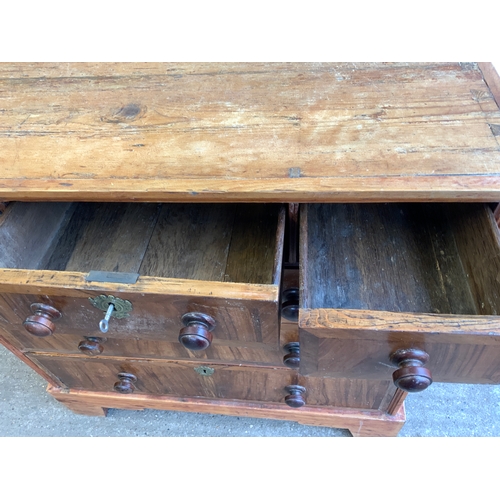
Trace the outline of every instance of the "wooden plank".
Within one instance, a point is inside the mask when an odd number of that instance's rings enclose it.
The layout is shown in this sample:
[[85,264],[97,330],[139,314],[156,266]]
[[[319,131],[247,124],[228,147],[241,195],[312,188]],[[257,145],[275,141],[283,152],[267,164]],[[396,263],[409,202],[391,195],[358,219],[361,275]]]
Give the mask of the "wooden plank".
[[31,271],[8,269],[0,269],[0,292],[13,293],[64,295],[72,297],[86,297],[91,293],[97,294],[102,292],[115,293],[135,293],[145,295],[155,294],[166,295],[183,295],[187,297],[195,297],[200,296],[232,300],[258,300],[278,302],[278,287],[274,285],[208,282],[204,281],[146,277],[139,277],[137,283],[133,285],[114,283],[86,282],[86,273],[73,272]]
[[197,398],[179,398],[168,396],[134,395],[125,395],[114,393],[100,393],[78,390],[65,391],[49,386],[47,391],[59,401],[79,413],[88,408],[88,415],[102,415],[102,408],[115,408],[132,410],[153,409],[227,415],[243,417],[264,418],[294,421],[302,424],[342,428],[349,429],[354,436],[397,436],[405,421],[405,410],[403,404],[396,415],[392,416],[379,411],[355,410],[346,408],[312,407],[305,407],[294,409],[281,404],[259,403],[236,401],[205,400]]
[[330,338],[387,341],[404,338],[406,334],[412,335],[428,343],[448,342],[462,344],[500,345],[500,318],[496,316],[477,315],[473,316],[410,313],[398,313],[382,311],[343,309],[301,309],[299,313],[299,328],[305,331],[309,331],[319,338]]
[[152,236],[140,270],[140,275],[213,281],[223,281],[233,228],[234,212],[223,205],[175,205],[165,204],[162,208],[155,230]]
[[88,272],[92,270],[131,273],[138,273],[141,264],[158,216],[159,206],[152,204],[105,203],[107,204],[80,204],[74,214],[72,219],[57,246],[48,264],[47,269]]
[[0,108],[4,110],[0,124],[1,199],[54,199],[161,201],[256,201],[261,200],[295,202],[342,199],[381,200],[459,199],[497,201],[500,196],[497,139],[489,126],[500,122],[500,112],[478,66],[449,63],[413,64],[260,63],[246,64],[119,64],[111,65],[36,65],[5,64],[0,67]]

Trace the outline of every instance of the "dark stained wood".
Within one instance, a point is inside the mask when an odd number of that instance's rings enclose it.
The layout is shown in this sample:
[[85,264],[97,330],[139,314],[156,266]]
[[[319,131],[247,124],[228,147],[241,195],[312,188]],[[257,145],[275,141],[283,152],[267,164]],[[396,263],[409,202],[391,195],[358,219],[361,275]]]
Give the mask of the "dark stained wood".
[[158,216],[159,206],[154,204],[131,204],[117,203],[91,204],[79,204],[67,229],[61,238],[46,269],[89,272],[91,270],[138,273]]
[[387,414],[390,415],[396,415],[400,409],[403,405],[405,400],[408,393],[398,388],[395,393],[387,409]]
[[[276,283],[276,274],[280,274],[281,265],[274,262],[275,255],[280,254],[282,259],[282,242],[284,229],[282,208],[279,204],[271,205],[258,204],[256,205],[240,205],[236,208],[235,221],[232,235],[231,244],[226,267],[224,281],[229,282],[262,283]],[[269,262],[273,262],[273,267],[269,267]],[[276,251],[279,244],[281,252]],[[281,225],[280,220],[281,213]]]
[[391,380],[394,369],[390,361],[390,356],[395,350],[415,348],[426,351],[430,358],[426,366],[431,371],[433,380],[437,382],[478,383],[500,383],[500,346],[499,321],[493,322],[486,317],[481,317],[483,323],[477,325],[484,333],[475,332],[473,323],[469,325],[471,333],[467,334],[467,317],[456,318],[454,332],[446,322],[449,317],[442,317],[442,334],[439,329],[439,323],[434,323],[435,328],[421,328],[422,324],[420,315],[407,315],[398,322],[394,316],[374,311],[358,311],[358,322],[354,311],[341,312],[337,319],[337,310],[316,310],[305,314],[300,323],[301,360],[300,373],[319,376],[347,377]]
[[182,202],[251,201],[292,202],[337,201],[391,201],[454,200],[497,201],[499,197],[498,143],[488,124],[500,123],[500,112],[477,64],[439,63],[192,63],[136,64],[22,64],[2,63],[0,70],[0,107],[5,110],[0,125],[1,200],[49,200]]
[[432,376],[430,370],[424,366],[429,361],[429,356],[426,352],[419,349],[411,348],[409,349],[401,349],[391,353],[389,359],[398,369],[393,374],[393,381],[397,388],[409,392],[420,392],[428,388],[432,383]]
[[51,253],[54,242],[69,220],[73,207],[71,203],[14,203],[7,213],[0,220],[0,268],[37,269],[45,264],[46,255]]
[[[131,301],[133,307],[129,317],[120,319],[111,318],[106,336],[125,339],[133,339],[178,341],[179,332],[183,327],[182,317],[188,312],[197,312],[209,315],[215,319],[216,326],[212,332],[214,346],[220,341],[229,346],[231,341],[241,346],[243,342],[268,344],[277,348],[279,337],[278,300],[246,300],[230,299],[205,296],[190,296],[163,294],[144,296],[138,293],[123,292],[115,295],[120,298]],[[17,319],[11,326],[19,330],[30,311],[30,304],[41,300],[61,311],[63,315],[57,324],[57,331],[59,335],[74,334],[85,336],[99,335],[99,322],[104,318],[104,312],[92,306],[88,299],[99,294],[93,291],[88,291],[79,298],[63,295],[52,295],[48,296],[11,294],[5,295],[3,304],[14,311]]]
[[35,303],[30,306],[30,308],[33,314],[27,317],[23,324],[26,330],[32,335],[40,337],[45,337],[53,334],[55,329],[55,325],[53,321],[57,321],[62,315],[58,310],[51,306],[43,303]]
[[349,204],[331,205],[308,205],[307,226],[307,253],[303,261],[308,281],[304,285],[304,307],[317,308],[338,308],[452,314],[475,314],[476,310],[456,246],[454,235],[454,226],[450,225],[441,205],[384,204],[364,205]]
[[500,228],[500,202],[496,207],[495,211],[494,212],[494,216],[498,227]]
[[[231,365],[220,363],[203,363],[193,360],[162,361],[147,359],[140,360],[127,358],[90,358],[79,356],[64,356],[39,353],[31,353],[27,355],[56,376],[69,388],[102,391],[112,391],[120,372],[130,373],[138,379],[134,381],[135,393],[174,395],[189,397],[202,397],[262,401],[272,401],[286,405],[285,397],[291,393],[286,386],[302,386],[305,390],[302,395],[307,406],[320,406],[354,408],[386,411],[382,404],[397,391],[391,381],[302,377],[297,378],[296,372],[283,367],[267,368],[263,367],[256,370],[253,366]],[[197,372],[200,367],[210,368],[214,370],[212,375],[204,375]]]
[[99,337],[87,337],[83,340],[78,343],[78,349],[80,352],[89,356],[96,356],[102,354],[104,348],[103,343],[107,340]]
[[116,408],[132,410],[154,409],[228,415],[244,417],[265,418],[294,421],[302,424],[309,425],[345,428],[349,430],[353,436],[397,436],[405,421],[405,412],[404,405],[400,406],[399,411],[394,415],[375,410],[361,410],[348,408],[311,406],[295,409],[290,408],[283,404],[269,403],[255,403],[248,401],[217,400],[201,398],[181,398],[169,396],[154,396],[142,394],[124,395],[110,392],[106,393],[93,392],[81,390],[62,390],[49,385],[48,392],[59,401],[77,413],[84,413],[87,408],[90,415],[103,415],[103,408]]
[[478,314],[485,315],[500,315],[500,232],[490,208],[485,205],[464,205],[459,204],[447,206],[449,220],[453,222],[455,238],[460,257]]
[[[133,382],[135,393],[223,399],[249,400],[265,402],[269,401],[284,404],[284,399],[288,394],[285,387],[293,382],[293,371],[284,368],[262,368],[257,371],[252,367],[218,364],[203,364],[193,361],[166,361],[126,359],[102,360],[97,358],[65,357],[54,355],[28,354],[28,356],[62,381],[64,385],[71,388],[93,390],[104,392],[112,391],[120,372],[130,373],[138,379]],[[201,375],[194,369],[206,366],[214,370],[212,375]]]
[[[155,340],[143,338],[115,338],[112,334],[98,345],[103,348],[101,353],[93,352],[98,357],[118,357],[162,359],[167,360],[190,359],[203,361],[233,363],[257,366],[282,366],[283,351],[275,347],[260,343],[229,341],[219,340],[203,351],[191,351],[183,347],[177,340]],[[86,337],[82,335],[64,333],[42,338],[35,337],[22,330],[12,328],[8,330],[2,329],[2,333],[7,341],[23,352],[39,352],[69,354],[76,354],[82,352],[79,348],[80,343],[85,342]]]
[[164,204],[140,270],[142,275],[213,281],[224,281],[225,270],[233,228],[234,211],[220,205],[176,205]]

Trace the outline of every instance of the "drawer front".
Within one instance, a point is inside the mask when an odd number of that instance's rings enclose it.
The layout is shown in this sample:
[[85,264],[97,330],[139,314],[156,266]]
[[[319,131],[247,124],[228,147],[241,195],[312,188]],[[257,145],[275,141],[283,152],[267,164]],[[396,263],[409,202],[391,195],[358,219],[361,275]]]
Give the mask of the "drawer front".
[[293,382],[294,372],[285,368],[269,369],[257,369],[246,366],[234,366],[222,364],[211,364],[188,362],[165,362],[149,360],[108,360],[84,359],[76,357],[29,355],[37,364],[60,380],[68,388],[107,392],[112,392],[116,383],[120,381],[118,373],[130,373],[137,379],[133,381],[134,388],[133,393],[161,395],[170,395],[182,397],[201,397],[213,399],[248,400],[267,402],[283,402],[287,392],[284,388]]
[[[284,208],[277,204],[200,205],[112,203],[51,204],[15,203],[0,228],[0,321],[13,331],[20,331],[26,318],[30,317],[28,329],[36,335],[66,335],[95,336],[101,333],[99,326],[110,302],[114,307],[106,336],[117,339],[139,339],[176,342],[182,329],[186,348],[208,347],[211,343],[257,344],[277,348],[279,339],[279,319],[278,302],[283,252]],[[131,309],[122,316],[116,315],[124,304]],[[125,276],[138,278],[126,281]]]
[[432,379],[437,382],[478,383],[500,383],[500,321],[496,318],[475,317],[443,318],[446,324],[440,324],[437,315],[382,313],[377,311],[335,310],[301,310],[299,332],[301,353],[300,372],[317,376],[367,378],[374,380],[390,380],[398,367],[392,360],[392,355],[401,349],[418,349],[428,354],[429,359],[423,366],[431,372]]
[[[268,363],[276,357],[279,346],[279,315],[276,289],[272,291],[271,300],[244,300],[207,297],[195,297],[164,295],[151,295],[110,292],[101,295],[118,297],[131,302],[132,308],[127,317],[119,319],[111,317],[107,333],[100,332],[99,323],[104,317],[105,312],[93,306],[90,300],[102,293],[81,291],[80,297],[54,295],[0,294],[0,325],[17,339],[23,349],[44,351],[49,350],[74,351],[85,337],[103,337],[109,340],[102,345],[107,353],[113,355],[130,355],[156,357],[170,352],[169,356],[191,357],[195,352],[180,345],[178,336],[186,324],[181,320],[185,314],[195,312],[210,316],[213,320],[212,339],[210,346],[203,351],[204,355],[216,359],[247,359],[253,356],[245,349],[275,353],[267,357]],[[49,318],[51,335],[41,337],[28,333],[24,325],[27,318],[37,314],[33,312],[31,306],[38,303],[49,305],[61,313],[61,318]],[[39,314],[37,321],[45,322],[43,315]],[[253,361],[257,362],[261,359],[258,354]],[[236,354],[241,348],[244,354]]]
[[176,340],[171,342],[146,339],[105,337],[73,334],[56,334],[42,338],[33,336],[23,329],[11,330],[3,330],[2,334],[7,341],[23,352],[34,352],[70,354],[84,354],[90,357],[126,357],[164,359],[193,359],[276,366],[281,367],[283,363],[284,350],[276,347],[267,346],[257,343],[239,343],[232,341],[225,342],[218,340],[205,350],[197,351],[188,350]]
[[355,377],[390,380],[394,371],[399,367],[394,357],[396,351],[412,349],[425,352],[420,359],[411,358],[411,362],[431,371],[434,381],[466,383],[500,383],[500,235],[491,210],[486,205],[431,205],[386,204],[382,205],[311,205],[304,208],[302,215],[301,281],[303,286],[299,316],[299,332],[301,348],[300,373],[331,377]]
[[249,400],[262,403],[269,402],[286,404],[284,399],[291,394],[287,387],[299,385],[305,390],[301,393],[305,406],[317,406],[385,410],[395,392],[394,386],[386,381],[378,381],[347,379],[326,379],[300,376],[293,370],[285,368],[268,368],[210,363],[187,361],[178,361],[174,362],[153,360],[105,359],[86,359],[76,356],[70,357],[28,354],[33,361],[68,388],[105,392],[114,391],[115,384],[121,380],[117,374],[124,373],[133,375],[133,394],[171,395],[181,397],[200,397],[212,399],[235,400]]

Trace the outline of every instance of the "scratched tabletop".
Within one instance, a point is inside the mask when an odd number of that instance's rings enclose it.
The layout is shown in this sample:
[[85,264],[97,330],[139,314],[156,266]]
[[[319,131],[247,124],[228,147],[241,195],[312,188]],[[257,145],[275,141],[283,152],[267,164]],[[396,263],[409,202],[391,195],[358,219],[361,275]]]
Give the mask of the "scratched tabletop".
[[500,201],[500,110],[478,63],[15,63],[1,63],[0,68],[0,201],[28,200],[137,201],[269,201],[292,202],[393,201]]

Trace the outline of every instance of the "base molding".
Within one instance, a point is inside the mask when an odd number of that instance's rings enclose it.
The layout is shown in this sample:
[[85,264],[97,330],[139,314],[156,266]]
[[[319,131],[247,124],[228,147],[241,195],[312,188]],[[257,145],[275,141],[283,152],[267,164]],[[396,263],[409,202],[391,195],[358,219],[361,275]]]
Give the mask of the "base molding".
[[49,385],[47,389],[48,393],[75,413],[92,416],[105,416],[108,408],[132,410],[151,409],[202,413],[293,421],[306,425],[321,426],[335,428],[348,429],[355,437],[397,436],[406,419],[404,403],[394,415],[390,415],[384,412],[373,410],[359,410],[335,407],[304,407],[295,409],[282,404],[263,403],[242,401],[213,400],[198,398],[182,398],[169,396],[133,395],[126,395],[108,392],[95,392],[73,389],[69,390],[59,388]]

